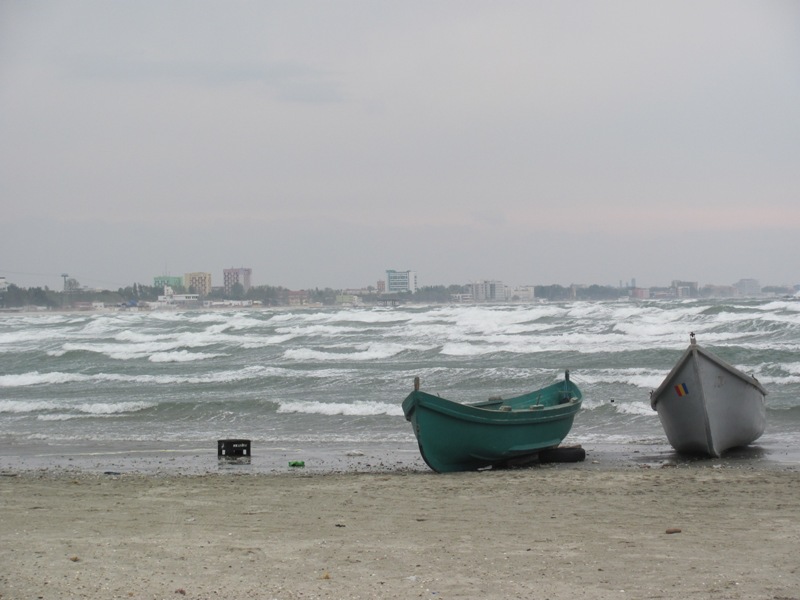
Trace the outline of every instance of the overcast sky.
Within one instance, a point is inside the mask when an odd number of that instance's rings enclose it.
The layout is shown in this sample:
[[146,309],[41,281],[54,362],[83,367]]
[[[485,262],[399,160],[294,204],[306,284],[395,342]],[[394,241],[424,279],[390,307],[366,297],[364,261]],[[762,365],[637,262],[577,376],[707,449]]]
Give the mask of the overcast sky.
[[151,281],[155,275],[205,271],[221,286],[223,267],[252,267],[254,284],[336,288],[374,285],[390,269],[417,271],[421,286],[494,279],[510,284],[594,283],[613,285],[635,278],[641,286],[667,285],[674,279],[723,284],[754,277],[763,284],[800,284],[800,1],[705,1],[509,2],[435,1],[235,2],[172,1],[98,2],[1,0],[0,11],[0,275],[19,285],[61,287],[64,272],[86,285],[112,288]]

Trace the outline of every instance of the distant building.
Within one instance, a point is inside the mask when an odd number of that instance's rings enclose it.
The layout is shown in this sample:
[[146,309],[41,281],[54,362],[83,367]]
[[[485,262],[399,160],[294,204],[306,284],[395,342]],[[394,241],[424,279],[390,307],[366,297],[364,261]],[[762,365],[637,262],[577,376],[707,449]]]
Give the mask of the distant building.
[[374,290],[370,287],[366,288],[362,288],[354,289],[356,288],[351,288],[340,290],[341,295],[357,296],[361,299],[363,296],[374,295]]
[[417,274],[413,271],[404,271],[386,270],[386,293],[416,292],[417,288]]
[[742,279],[733,285],[741,297],[742,296],[748,297],[759,296],[761,293],[761,287],[757,279]]
[[211,274],[204,272],[193,272],[184,274],[184,287],[191,292],[200,296],[205,296],[209,295],[212,289],[211,280]]
[[285,296],[285,304],[292,306],[304,306],[309,304],[310,300],[308,291],[304,290],[297,291],[286,291]]
[[238,307],[250,307],[254,305],[254,301],[250,300],[231,300],[227,299],[229,300],[213,301],[206,300],[201,304],[206,308]]
[[8,283],[5,277],[0,277],[0,293],[3,292],[7,291],[8,287]]
[[674,296],[678,298],[697,297],[699,287],[698,282],[691,282],[687,281],[673,280],[671,286]]
[[378,282],[377,280],[376,290],[378,294],[382,294],[385,293],[386,289],[386,282],[383,280],[379,280]]
[[701,296],[715,298],[730,298],[738,295],[737,289],[732,286],[724,286],[707,284],[701,290]]
[[646,288],[633,287],[630,292],[630,297],[637,299],[650,299],[650,290]]
[[175,294],[173,289],[169,286],[165,286],[163,295],[159,295],[156,302],[151,304],[155,307],[162,308],[167,308],[182,307],[199,304],[199,294]]
[[356,294],[348,293],[343,293],[336,296],[335,301],[337,305],[360,306],[363,304],[360,296]]
[[241,284],[245,293],[251,288],[251,278],[252,268],[230,268],[223,270],[223,284],[224,290],[227,295],[231,294],[233,286],[237,284]]
[[488,280],[469,283],[465,286],[475,302],[497,302],[506,300],[506,289],[501,281]]
[[571,284],[569,290],[569,298],[573,300],[577,299],[578,295],[578,290],[583,290],[587,288],[587,284]]
[[535,286],[519,286],[508,293],[508,299],[517,302],[530,302],[535,300]]
[[161,275],[163,276],[157,276],[153,278],[153,287],[162,287],[167,286],[173,288],[183,288],[183,277],[177,276]]

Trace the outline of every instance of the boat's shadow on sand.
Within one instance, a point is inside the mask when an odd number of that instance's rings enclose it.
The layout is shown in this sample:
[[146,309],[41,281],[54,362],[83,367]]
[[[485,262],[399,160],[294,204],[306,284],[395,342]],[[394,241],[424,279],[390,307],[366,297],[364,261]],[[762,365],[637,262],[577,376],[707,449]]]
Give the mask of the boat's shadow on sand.
[[686,454],[678,453],[672,450],[654,453],[645,453],[635,454],[631,460],[639,465],[676,466],[742,466],[750,462],[761,460],[769,456],[769,452],[764,448],[757,445],[749,445],[749,446],[733,448],[724,453],[722,457],[716,458],[700,454]]

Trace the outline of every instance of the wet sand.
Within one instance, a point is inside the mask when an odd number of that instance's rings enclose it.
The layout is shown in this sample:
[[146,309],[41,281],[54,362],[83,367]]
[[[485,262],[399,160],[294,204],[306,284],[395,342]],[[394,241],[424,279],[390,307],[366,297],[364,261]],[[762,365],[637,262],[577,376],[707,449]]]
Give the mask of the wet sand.
[[3,600],[22,598],[62,599],[67,598],[436,598],[705,598],[800,599],[800,474],[797,467],[765,469],[746,464],[603,464],[590,460],[583,464],[443,475],[419,469],[378,472],[318,473],[301,470],[266,475],[233,468],[199,475],[66,471],[62,469],[4,471],[0,479],[0,594]]

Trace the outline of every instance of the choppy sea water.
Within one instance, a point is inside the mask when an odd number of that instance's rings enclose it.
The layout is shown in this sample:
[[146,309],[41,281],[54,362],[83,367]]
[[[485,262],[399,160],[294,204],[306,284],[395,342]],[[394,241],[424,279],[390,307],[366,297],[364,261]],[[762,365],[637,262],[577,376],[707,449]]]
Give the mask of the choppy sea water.
[[419,375],[423,389],[463,402],[481,401],[493,395],[511,396],[552,383],[567,369],[584,394],[584,404],[565,443],[582,444],[590,454],[594,446],[665,455],[670,452],[657,415],[649,406],[649,392],[657,388],[689,343],[689,332],[696,332],[697,342],[745,372],[756,376],[767,390],[767,430],[752,451],[756,459],[796,461],[800,444],[800,300],[580,302],[558,304],[419,306],[387,308],[309,308],[289,311],[257,310],[5,314],[0,317],[0,466],[12,466],[21,456],[89,453],[95,448],[195,448],[216,458],[216,439],[250,438],[255,459],[258,448],[315,455],[327,448],[361,457],[360,447],[381,448],[388,464],[394,451],[404,455],[397,463],[420,464],[410,426],[404,419],[400,405]]

